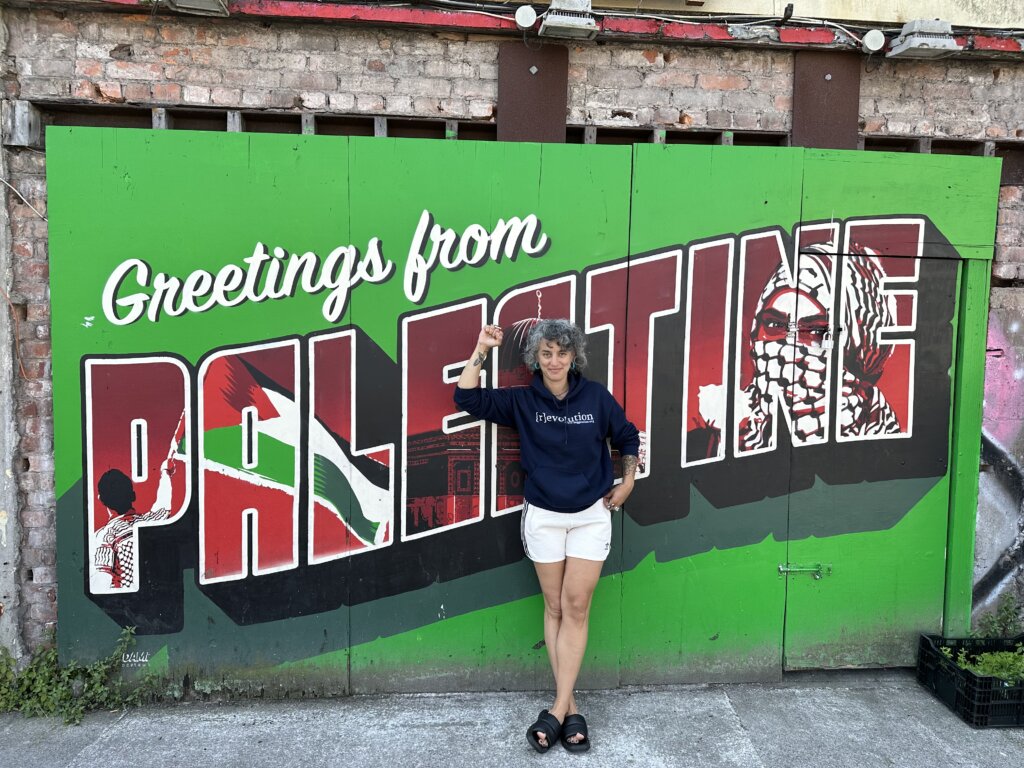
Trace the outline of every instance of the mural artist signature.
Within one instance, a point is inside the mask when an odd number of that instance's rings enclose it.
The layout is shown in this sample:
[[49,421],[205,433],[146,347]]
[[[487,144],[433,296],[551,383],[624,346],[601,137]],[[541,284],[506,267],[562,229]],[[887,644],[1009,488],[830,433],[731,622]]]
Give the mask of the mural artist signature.
[[147,651],[133,651],[122,654],[122,667],[135,668],[149,665],[151,654]]

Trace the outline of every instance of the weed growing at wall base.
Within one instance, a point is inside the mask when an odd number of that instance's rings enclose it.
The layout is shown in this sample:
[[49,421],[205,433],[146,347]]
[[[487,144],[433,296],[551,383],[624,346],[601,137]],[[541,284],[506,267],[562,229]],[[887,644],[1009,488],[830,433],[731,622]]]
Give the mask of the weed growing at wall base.
[[18,671],[12,658],[5,648],[0,648],[0,713],[18,711],[27,716],[60,716],[66,724],[79,724],[86,712],[101,709],[116,709],[137,704],[149,698],[153,687],[151,678],[145,677],[139,682],[126,682],[121,677],[122,662],[126,653],[135,643],[134,626],[123,630],[111,655],[88,665],[83,665],[73,661],[63,666],[59,664],[56,646],[52,645],[36,652],[27,666]]
[[1000,597],[994,610],[981,616],[976,623],[976,629],[972,634],[976,637],[987,638],[1012,637],[1024,632],[1024,624],[1021,620],[1021,607],[1011,592],[1006,592]]

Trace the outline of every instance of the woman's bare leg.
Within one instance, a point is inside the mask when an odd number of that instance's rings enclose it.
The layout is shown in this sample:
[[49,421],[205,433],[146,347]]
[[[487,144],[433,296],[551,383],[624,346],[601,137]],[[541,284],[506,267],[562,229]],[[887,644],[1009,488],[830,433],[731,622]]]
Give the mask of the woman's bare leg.
[[[556,683],[556,699],[549,712],[561,722],[565,716],[577,712],[573,692],[586,648],[590,605],[603,566],[602,562],[569,557],[563,563],[535,563],[545,602],[544,628],[545,642]],[[538,732],[538,739],[542,745],[546,744],[546,739]]]

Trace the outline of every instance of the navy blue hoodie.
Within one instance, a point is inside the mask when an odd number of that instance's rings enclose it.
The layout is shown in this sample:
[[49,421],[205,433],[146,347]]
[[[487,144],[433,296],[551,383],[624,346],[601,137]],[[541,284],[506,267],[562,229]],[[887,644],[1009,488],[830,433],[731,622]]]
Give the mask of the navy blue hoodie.
[[560,401],[544,387],[542,375],[537,371],[530,386],[489,389],[478,387],[470,389],[455,388],[454,400],[459,407],[473,416],[516,428],[520,437],[521,462],[526,474],[524,494],[526,501],[539,507],[560,512],[582,511],[609,492],[613,483],[612,463],[605,440],[610,437],[613,445],[623,455],[638,456],[639,432],[606,388],[577,374],[570,374],[568,394]]

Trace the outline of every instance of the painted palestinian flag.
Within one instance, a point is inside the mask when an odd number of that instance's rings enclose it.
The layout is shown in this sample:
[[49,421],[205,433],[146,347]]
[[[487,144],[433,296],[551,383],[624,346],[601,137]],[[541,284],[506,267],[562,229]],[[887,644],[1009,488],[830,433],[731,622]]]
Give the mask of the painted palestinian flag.
[[[203,434],[203,471],[207,486],[204,528],[212,534],[220,525],[215,516],[228,526],[242,525],[239,516],[256,509],[259,515],[254,527],[254,573],[262,573],[293,566],[297,557],[298,491],[301,472],[299,446],[302,439],[301,414],[295,394],[298,371],[298,348],[292,341],[210,358],[203,367],[204,411],[201,415]],[[314,417],[307,423],[312,503],[309,512],[309,562],[320,562],[389,543],[391,514],[390,467],[371,456],[353,456],[349,442]],[[210,496],[210,483],[216,486],[229,486]],[[243,562],[235,564],[243,573],[247,570],[242,546]],[[251,503],[239,507],[238,500],[251,496]],[[230,511],[217,508],[216,495]],[[210,578],[209,563],[203,569]]]

